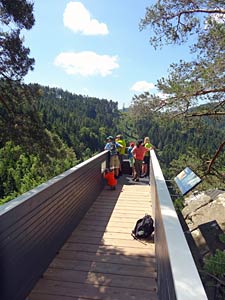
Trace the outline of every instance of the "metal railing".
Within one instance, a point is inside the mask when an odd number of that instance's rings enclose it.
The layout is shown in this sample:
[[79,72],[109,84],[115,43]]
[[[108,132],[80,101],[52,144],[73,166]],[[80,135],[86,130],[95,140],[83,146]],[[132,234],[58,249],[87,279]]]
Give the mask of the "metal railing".
[[176,213],[164,178],[157,158],[154,150],[151,150],[150,175],[151,192],[155,224],[155,242],[156,252],[157,270],[158,292],[158,296],[160,300],[168,300],[172,299],[181,300],[204,300],[208,299],[205,292],[203,285],[186,240]]

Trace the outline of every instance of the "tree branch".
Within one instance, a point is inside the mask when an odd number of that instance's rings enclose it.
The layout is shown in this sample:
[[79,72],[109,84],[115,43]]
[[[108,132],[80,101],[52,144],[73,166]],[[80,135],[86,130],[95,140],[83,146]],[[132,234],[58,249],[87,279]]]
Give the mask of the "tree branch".
[[221,93],[225,92],[225,87],[223,87],[219,89],[206,90],[202,90],[198,91],[194,94],[193,95],[193,96],[197,96],[204,95],[211,93],[219,93],[223,92]]
[[211,168],[219,154],[222,150],[225,145],[225,140],[219,147],[213,157],[209,164],[207,171],[207,174],[209,174],[211,170]]
[[218,109],[217,108],[224,105],[225,104],[225,100],[223,100],[223,101],[217,104],[214,108],[214,109]]
[[[196,113],[192,113],[185,116],[188,118],[195,117],[210,116],[221,116],[225,115],[225,110],[224,112],[220,112],[212,111],[214,112],[210,111],[206,111],[208,112]],[[184,112],[180,113],[180,114],[184,114],[182,113]]]
[[170,16],[167,18],[165,19],[167,20],[174,19],[172,18],[178,17],[179,20],[183,14],[188,14],[199,13],[216,14],[225,14],[225,10],[219,9],[212,10],[202,9],[194,9],[192,10],[185,10],[180,12],[176,14],[174,14]]
[[221,285],[225,286],[225,282],[219,279],[219,278],[212,274],[206,271],[202,270],[199,271],[202,273],[204,273],[211,277],[221,284]]

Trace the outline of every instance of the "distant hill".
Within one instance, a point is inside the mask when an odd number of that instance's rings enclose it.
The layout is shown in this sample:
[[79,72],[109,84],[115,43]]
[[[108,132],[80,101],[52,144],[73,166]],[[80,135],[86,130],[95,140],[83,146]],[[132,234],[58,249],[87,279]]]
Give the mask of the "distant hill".
[[42,119],[46,127],[60,136],[68,146],[73,148],[78,158],[82,159],[92,154],[103,150],[106,140],[107,135],[114,135],[118,133],[118,122],[120,115],[118,108],[117,102],[109,101],[105,99],[100,99],[86,96],[78,95],[56,88],[52,88],[40,86],[41,96],[36,99],[37,110],[41,113]]
[[[36,84],[31,84],[27,86],[9,86],[2,90],[2,96],[7,103],[7,107],[0,101],[0,124],[1,128],[0,135],[0,203],[7,201],[62,172],[69,168],[103,150],[108,135],[123,134],[127,143],[148,136],[154,146],[166,179],[171,179],[186,166],[189,166],[199,174],[203,176],[207,166],[206,162],[210,160],[224,138],[225,126],[224,118],[219,122],[207,117],[201,118],[201,122],[190,120],[187,124],[184,120],[164,119],[163,114],[153,114],[148,117],[138,116],[131,116],[129,108],[118,109],[118,103],[108,100],[73,94],[62,89],[46,87]],[[215,163],[215,171],[209,182],[204,180],[203,188],[218,187],[223,186],[224,182],[219,179],[219,174],[225,173],[225,156],[223,152]]]
[[61,89],[45,87],[37,84],[23,85],[18,85],[15,83],[5,84],[1,82],[3,86],[1,97],[5,100],[0,102],[0,124],[1,128],[0,135],[0,204],[8,201],[59,174],[80,162],[103,150],[108,135],[114,135],[118,133],[118,128],[120,113],[117,107],[117,103],[103,99],[92,98],[70,93]]

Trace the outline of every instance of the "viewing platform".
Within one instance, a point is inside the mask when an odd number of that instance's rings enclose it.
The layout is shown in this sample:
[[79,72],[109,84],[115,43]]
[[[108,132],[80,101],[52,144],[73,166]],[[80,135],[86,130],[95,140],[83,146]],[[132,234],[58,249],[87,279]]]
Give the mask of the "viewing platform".
[[[138,182],[133,182],[124,169],[124,175],[119,178],[116,191],[108,188],[102,174],[108,165],[108,151],[104,151],[59,175],[9,202],[0,207],[0,269],[1,273],[0,288],[0,300],[133,300],[137,299],[144,300],[207,300],[207,297],[172,201],[155,152],[151,149],[150,176],[150,182],[145,178]],[[143,217],[146,213],[152,215],[155,224],[154,238],[144,241],[134,240],[131,234],[138,219]]]

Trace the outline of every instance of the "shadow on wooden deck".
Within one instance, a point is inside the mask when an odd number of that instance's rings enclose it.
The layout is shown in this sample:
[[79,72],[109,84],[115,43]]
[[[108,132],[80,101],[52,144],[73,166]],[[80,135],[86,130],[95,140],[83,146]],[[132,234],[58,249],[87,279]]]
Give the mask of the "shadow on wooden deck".
[[146,213],[151,214],[151,210],[150,187],[147,179],[143,179],[138,183],[134,183],[129,176],[123,176],[119,178],[117,188],[114,192],[106,186],[68,240],[61,249],[46,271],[36,285],[27,299],[32,300],[82,300],[86,299],[118,300],[133,299],[144,300],[157,299],[156,284],[155,257],[155,248],[153,239],[143,242],[137,241],[131,236],[131,232],[137,220]]

